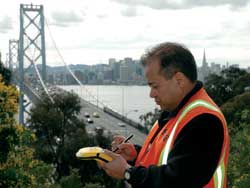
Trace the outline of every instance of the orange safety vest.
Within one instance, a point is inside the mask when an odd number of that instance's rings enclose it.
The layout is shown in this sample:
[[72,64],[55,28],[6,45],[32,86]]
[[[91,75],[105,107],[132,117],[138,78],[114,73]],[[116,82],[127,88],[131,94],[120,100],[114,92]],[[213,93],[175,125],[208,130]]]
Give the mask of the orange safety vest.
[[146,139],[136,160],[135,166],[142,166],[147,167],[151,165],[166,165],[168,161],[168,155],[173,147],[176,138],[183,128],[195,117],[201,114],[206,113],[213,114],[221,120],[224,130],[224,139],[219,161],[216,170],[208,183],[204,188],[226,188],[226,169],[228,160],[229,152],[229,139],[226,121],[222,113],[219,108],[207,94],[205,90],[202,88],[189,99],[189,100],[182,108],[174,118],[170,119],[157,135],[151,144],[150,141],[159,127],[158,122],[155,123]]

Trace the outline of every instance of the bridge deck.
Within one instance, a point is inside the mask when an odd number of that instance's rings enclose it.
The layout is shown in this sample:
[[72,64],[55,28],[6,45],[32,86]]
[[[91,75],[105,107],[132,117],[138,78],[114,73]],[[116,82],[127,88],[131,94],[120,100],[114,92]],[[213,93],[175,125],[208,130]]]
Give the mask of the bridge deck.
[[[113,134],[120,134],[125,136],[125,137],[131,134],[134,134],[134,136],[131,140],[131,142],[138,144],[143,144],[144,141],[146,137],[146,134],[140,131],[134,127],[109,114],[104,112],[102,109],[98,108],[94,105],[82,99],[81,101],[82,103],[82,109],[81,113],[80,118],[84,120],[86,124],[86,128],[88,132],[94,132],[95,128],[101,127],[102,128],[107,132],[111,132]],[[93,123],[88,123],[87,121],[88,117],[85,117],[85,113],[89,113],[90,117],[93,121]],[[93,115],[94,111],[98,113],[100,117],[98,118],[94,117]]]
[[[125,137],[131,134],[134,134],[134,136],[131,140],[131,142],[138,144],[143,144],[144,141],[146,137],[146,134],[140,131],[136,128],[135,129],[135,123],[132,121],[123,117],[119,114],[113,114],[116,112],[112,112],[112,109],[109,109],[109,113],[105,112],[100,108],[88,102],[83,99],[81,99],[82,110],[79,116],[80,120],[81,119],[85,122],[87,131],[90,133],[95,133],[96,128],[97,129],[103,129],[105,134],[120,134],[125,136]],[[52,86],[49,90],[51,92],[64,92],[66,91],[59,87]],[[25,92],[29,97],[32,100],[32,99],[37,97],[39,95],[34,95],[34,92]],[[88,123],[87,119],[89,118],[85,117],[85,113],[88,113],[93,121],[93,123]],[[98,118],[93,116],[94,111],[95,112],[99,114]],[[31,88],[27,87],[26,86],[25,90],[31,90]],[[31,102],[36,102],[36,100],[34,100]],[[134,126],[131,126],[132,123]]]

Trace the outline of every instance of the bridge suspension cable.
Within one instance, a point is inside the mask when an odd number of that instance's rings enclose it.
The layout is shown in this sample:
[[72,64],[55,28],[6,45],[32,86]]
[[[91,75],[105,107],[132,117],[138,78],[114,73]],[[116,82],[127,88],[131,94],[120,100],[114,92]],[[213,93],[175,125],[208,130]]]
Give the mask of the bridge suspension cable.
[[61,53],[60,52],[59,48],[58,48],[51,31],[48,23],[46,17],[45,19],[45,23],[48,29],[49,35],[53,44],[54,48],[55,46],[56,51],[58,54],[60,58],[64,65],[75,80],[80,86],[82,88],[87,92],[89,96],[90,96],[100,104],[104,107],[108,105],[105,105],[105,103],[101,101],[97,98],[86,88],[84,86],[81,82],[75,75],[70,68],[64,59]]
[[[55,103],[53,99],[49,93],[47,88],[43,80],[39,71],[35,62],[37,61],[34,61],[35,57],[36,49],[38,48],[34,48],[32,56],[31,63],[33,66],[38,77],[39,81],[40,82],[42,87],[46,94],[49,98],[50,100],[53,104]],[[31,51],[31,48],[28,49]]]
[[32,61],[32,63],[35,69],[35,71],[37,75],[42,86],[42,87],[49,98],[53,104],[54,103],[55,103],[53,99],[49,93],[47,88],[46,85],[45,85],[43,80],[42,79],[38,69],[35,63]]

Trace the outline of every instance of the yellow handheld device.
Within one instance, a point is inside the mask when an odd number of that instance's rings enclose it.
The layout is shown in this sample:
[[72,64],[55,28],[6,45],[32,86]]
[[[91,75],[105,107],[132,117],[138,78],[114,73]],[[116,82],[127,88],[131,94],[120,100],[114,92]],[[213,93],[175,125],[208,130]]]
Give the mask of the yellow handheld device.
[[108,162],[112,161],[112,158],[104,153],[104,150],[100,147],[84,147],[86,148],[82,148],[76,153],[76,157],[81,160],[95,160],[101,162]]

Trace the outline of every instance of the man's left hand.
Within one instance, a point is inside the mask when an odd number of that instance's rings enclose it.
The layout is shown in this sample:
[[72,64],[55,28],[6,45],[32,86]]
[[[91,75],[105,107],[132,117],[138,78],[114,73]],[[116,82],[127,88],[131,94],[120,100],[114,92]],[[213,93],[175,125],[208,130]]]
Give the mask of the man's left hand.
[[109,155],[113,160],[110,162],[104,163],[106,162],[98,162],[99,166],[104,169],[105,172],[110,176],[117,179],[123,179],[124,177],[124,173],[126,169],[130,167],[130,166],[123,157],[119,154],[117,154],[111,151],[105,149],[105,154]]

